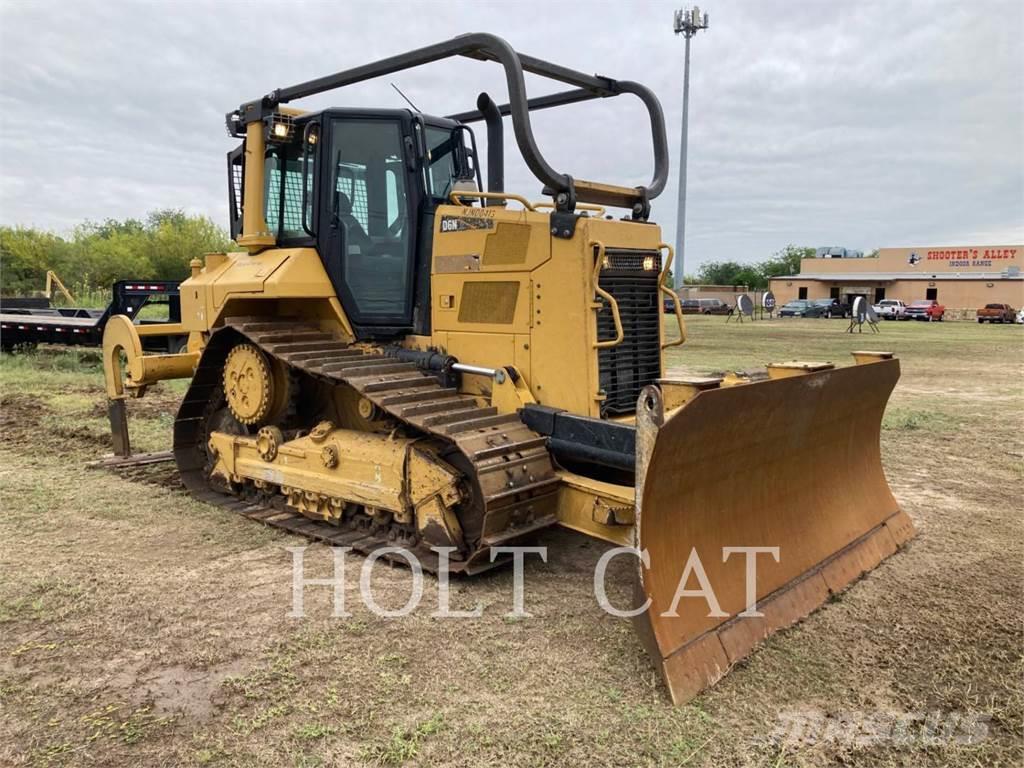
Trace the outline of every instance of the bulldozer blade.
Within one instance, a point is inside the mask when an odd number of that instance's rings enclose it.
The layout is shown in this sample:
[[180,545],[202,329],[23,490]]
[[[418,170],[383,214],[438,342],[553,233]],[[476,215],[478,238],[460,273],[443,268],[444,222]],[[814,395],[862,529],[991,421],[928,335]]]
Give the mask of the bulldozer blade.
[[683,703],[718,680],[768,635],[799,620],[894,552],[916,532],[908,516],[901,511],[887,484],[880,458],[880,426],[886,403],[899,377],[899,361],[886,360],[703,391],[665,420],[660,392],[652,386],[642,392],[637,410],[637,542],[643,555],[638,566],[636,607],[649,606],[633,619],[676,704]]

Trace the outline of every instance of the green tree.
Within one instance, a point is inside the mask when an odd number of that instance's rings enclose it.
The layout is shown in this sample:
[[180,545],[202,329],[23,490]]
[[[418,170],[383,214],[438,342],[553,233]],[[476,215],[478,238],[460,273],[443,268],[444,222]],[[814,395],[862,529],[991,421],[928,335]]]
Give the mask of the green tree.
[[189,263],[191,259],[199,257],[206,253],[230,250],[231,243],[226,234],[209,218],[201,216],[187,216],[181,211],[160,211],[150,214],[148,225],[151,241],[150,261],[157,279],[181,279],[189,273]]
[[151,211],[144,219],[106,220],[100,223],[87,221],[76,227],[67,239],[52,233],[24,227],[0,227],[0,281],[3,292],[12,295],[28,293],[42,289],[47,270],[54,269],[66,284],[95,288],[108,288],[115,280],[128,278],[149,279],[183,279],[189,275],[189,261],[206,253],[228,250],[233,245],[225,232],[206,216],[189,215],[179,209]]
[[743,263],[732,261],[709,262],[701,265],[695,278],[687,276],[687,281],[703,284],[722,285],[745,285],[753,289],[767,289],[769,279],[773,277],[799,274],[801,261],[806,258],[814,258],[815,248],[788,245],[766,260],[755,263]]
[[798,247],[794,245],[787,245],[786,247],[778,251],[769,259],[760,263],[761,278],[766,286],[769,278],[774,277],[799,274],[802,260],[808,258],[813,258],[816,252],[814,248],[808,247]]
[[762,279],[757,265],[751,264],[745,264],[733,261],[724,261],[722,262],[709,262],[701,265],[698,270],[697,282],[701,284],[722,285],[747,285],[753,287],[757,287]]
[[46,270],[53,269],[60,274],[66,274],[72,261],[72,245],[54,234],[23,227],[0,227],[0,288],[4,294],[22,295],[43,289]]
[[697,277],[700,284],[733,285],[737,283],[737,277],[745,267],[739,263],[734,261],[717,261],[703,263],[698,269]]

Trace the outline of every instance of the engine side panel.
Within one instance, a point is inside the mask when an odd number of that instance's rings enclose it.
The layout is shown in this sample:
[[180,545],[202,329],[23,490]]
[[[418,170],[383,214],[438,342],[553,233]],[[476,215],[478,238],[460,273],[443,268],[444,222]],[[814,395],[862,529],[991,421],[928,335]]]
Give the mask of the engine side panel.
[[[534,398],[540,403],[586,415],[600,416],[605,398],[599,364],[597,311],[610,318],[610,308],[598,303],[594,283],[596,243],[612,248],[639,250],[656,254],[662,238],[658,226],[592,217],[579,217],[571,237],[553,236],[551,215],[546,211],[454,206],[439,206],[435,220],[431,298],[433,322],[430,343],[466,363],[492,368],[514,365],[523,376]],[[491,380],[481,376],[463,376],[466,391],[489,395]],[[647,324],[661,328],[660,301],[654,301]]]

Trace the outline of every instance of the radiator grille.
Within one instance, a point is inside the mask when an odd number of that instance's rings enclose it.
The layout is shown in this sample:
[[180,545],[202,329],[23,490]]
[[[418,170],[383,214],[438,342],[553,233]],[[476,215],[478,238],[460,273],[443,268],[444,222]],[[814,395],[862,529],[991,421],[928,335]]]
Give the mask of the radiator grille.
[[[661,316],[658,285],[659,269],[646,270],[642,268],[644,258],[653,256],[660,267],[660,259],[657,252],[633,252],[611,253],[612,263],[600,272],[599,285],[614,297],[618,303],[624,334],[622,343],[614,347],[598,350],[600,388],[607,394],[602,406],[602,415],[612,416],[633,413],[642,387],[655,383],[661,374],[660,333]],[[615,330],[610,307],[597,312],[598,336],[599,340],[614,339]]]

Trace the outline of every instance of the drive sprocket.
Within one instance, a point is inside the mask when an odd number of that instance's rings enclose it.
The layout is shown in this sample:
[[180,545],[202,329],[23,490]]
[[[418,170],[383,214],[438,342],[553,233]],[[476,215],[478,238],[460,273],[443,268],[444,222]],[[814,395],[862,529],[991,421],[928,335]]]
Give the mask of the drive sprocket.
[[239,423],[247,425],[254,425],[266,420],[283,393],[275,393],[279,383],[274,375],[271,363],[260,349],[249,343],[239,343],[230,350],[226,359],[223,370],[223,389],[228,406],[232,414]]

